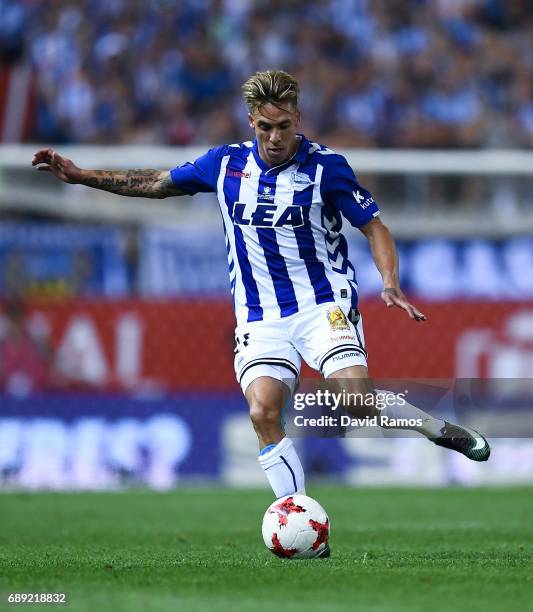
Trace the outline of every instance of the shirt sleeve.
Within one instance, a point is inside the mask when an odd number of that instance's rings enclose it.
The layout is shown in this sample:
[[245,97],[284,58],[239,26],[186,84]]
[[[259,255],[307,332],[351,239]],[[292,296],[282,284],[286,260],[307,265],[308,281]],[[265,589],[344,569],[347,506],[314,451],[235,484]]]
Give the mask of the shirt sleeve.
[[223,147],[218,147],[212,149],[194,161],[185,163],[170,170],[170,175],[174,186],[182,190],[189,195],[193,195],[199,192],[216,192],[216,185],[218,173],[220,167]]
[[352,169],[344,157],[340,155],[332,155],[324,169],[321,185],[322,198],[325,203],[337,208],[348,221],[355,227],[360,228],[379,214],[379,208],[371,193],[360,185]]

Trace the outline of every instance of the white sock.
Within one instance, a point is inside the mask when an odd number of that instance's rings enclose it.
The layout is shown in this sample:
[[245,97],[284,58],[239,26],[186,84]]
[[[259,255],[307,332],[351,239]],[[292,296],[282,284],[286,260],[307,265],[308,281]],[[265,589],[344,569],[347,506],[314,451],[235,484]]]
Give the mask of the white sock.
[[278,444],[266,447],[259,456],[258,460],[264,471],[277,499],[278,498],[295,493],[305,494],[305,485],[303,469],[295,448],[291,439],[285,437]]
[[381,415],[394,419],[402,418],[405,419],[419,419],[423,425],[416,426],[390,427],[392,428],[413,430],[418,432],[429,438],[435,438],[441,436],[441,429],[445,426],[445,422],[441,419],[437,419],[396,396],[396,402],[391,401],[393,394],[390,392],[382,390],[375,390],[379,394],[385,394],[387,398],[387,402],[384,408],[380,410]]

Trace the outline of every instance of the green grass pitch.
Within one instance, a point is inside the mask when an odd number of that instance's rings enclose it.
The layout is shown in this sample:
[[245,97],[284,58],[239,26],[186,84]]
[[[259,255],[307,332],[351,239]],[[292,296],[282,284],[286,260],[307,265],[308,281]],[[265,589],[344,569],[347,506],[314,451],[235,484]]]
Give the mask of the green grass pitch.
[[[351,489],[340,487],[310,487],[309,492],[327,508],[332,524],[332,557],[327,560],[295,561],[276,559],[263,545],[259,528],[263,512],[272,500],[270,492],[188,488],[170,493],[134,492],[114,494],[0,494],[0,609],[36,609],[102,612],[231,611],[280,610],[284,612],[325,610],[398,611],[524,611],[533,610],[533,489]],[[7,606],[8,592],[66,592],[69,606],[37,605]]]

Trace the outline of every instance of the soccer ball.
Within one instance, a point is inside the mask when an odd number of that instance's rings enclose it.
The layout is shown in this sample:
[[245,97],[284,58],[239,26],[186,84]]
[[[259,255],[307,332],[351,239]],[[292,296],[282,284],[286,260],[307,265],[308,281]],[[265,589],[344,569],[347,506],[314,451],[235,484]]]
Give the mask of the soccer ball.
[[294,494],[278,499],[267,509],[263,519],[262,528],[262,533],[265,544],[273,554],[283,558],[298,559],[308,559],[321,556],[324,552],[328,545],[330,526],[328,515],[319,503],[312,498],[304,495]]

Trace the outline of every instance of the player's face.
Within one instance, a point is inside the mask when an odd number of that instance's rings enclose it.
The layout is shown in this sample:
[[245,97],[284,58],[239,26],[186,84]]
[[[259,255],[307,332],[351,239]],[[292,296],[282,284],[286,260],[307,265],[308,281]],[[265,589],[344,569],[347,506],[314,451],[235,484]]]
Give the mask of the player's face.
[[259,107],[248,115],[250,127],[254,129],[258,146],[258,151],[261,158],[270,166],[277,166],[290,159],[297,149],[298,143],[296,136],[296,130],[300,123],[300,112],[290,105],[279,107],[269,103]]

